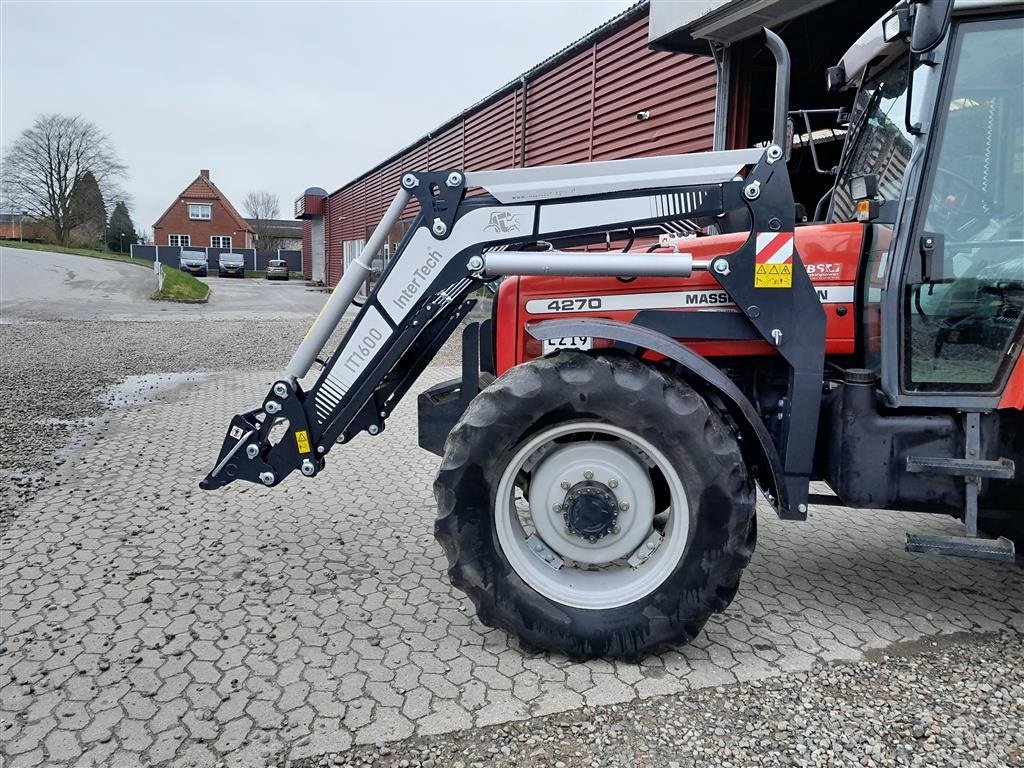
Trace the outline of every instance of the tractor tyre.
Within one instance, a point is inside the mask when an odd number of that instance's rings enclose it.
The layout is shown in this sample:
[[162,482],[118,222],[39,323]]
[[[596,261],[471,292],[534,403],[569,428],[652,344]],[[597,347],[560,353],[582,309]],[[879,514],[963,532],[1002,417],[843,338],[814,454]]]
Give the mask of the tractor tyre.
[[439,511],[434,532],[448,559],[451,583],[470,597],[482,622],[515,635],[526,649],[561,652],[576,660],[596,657],[639,658],[665,644],[690,642],[711,615],[730,605],[756,541],[755,493],[733,431],[703,397],[681,379],[626,354],[564,351],[513,368],[475,397],[450,435],[434,488]]

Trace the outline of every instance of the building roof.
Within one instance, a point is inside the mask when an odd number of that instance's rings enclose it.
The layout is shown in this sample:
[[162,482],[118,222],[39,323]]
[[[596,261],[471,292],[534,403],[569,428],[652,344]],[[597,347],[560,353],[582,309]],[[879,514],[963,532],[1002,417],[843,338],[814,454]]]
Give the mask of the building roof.
[[228,199],[210,179],[208,170],[201,170],[196,178],[179,194],[177,198],[156,221],[153,226],[157,227],[178,202],[189,200],[219,200],[233,219],[240,230],[249,232],[253,232],[252,226],[241,215]]
[[649,0],[638,1],[582,37],[555,53],[477,102],[471,105],[426,134],[395,152],[371,168],[335,190],[334,194],[387,165],[416,147],[426,140],[438,135],[451,126],[473,113],[554,67],[601,39],[608,36],[633,21],[647,11]]
[[272,237],[281,238],[301,238],[303,233],[303,222],[300,220],[283,220],[279,219],[265,220],[261,220],[253,218],[244,219],[250,226],[254,227],[259,226],[264,233]]

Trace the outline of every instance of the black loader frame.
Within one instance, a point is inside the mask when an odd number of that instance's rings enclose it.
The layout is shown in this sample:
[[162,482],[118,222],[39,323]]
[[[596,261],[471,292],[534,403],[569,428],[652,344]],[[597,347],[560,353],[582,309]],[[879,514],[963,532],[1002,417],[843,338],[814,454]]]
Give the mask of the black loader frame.
[[[760,152],[758,160],[727,181],[618,191],[509,204],[488,195],[467,197],[467,177],[459,171],[404,175],[403,186],[421,209],[392,261],[345,336],[307,392],[292,373],[274,384],[260,408],[233,417],[216,466],[200,485],[206,489],[218,488],[237,478],[273,486],[297,468],[306,476],[316,476],[333,444],[347,442],[360,432],[380,433],[394,407],[476,302],[467,296],[498,274],[579,274],[688,276],[693,269],[707,269],[739,308],[757,335],[772,344],[789,366],[789,389],[784,401],[780,444],[773,446],[751,403],[737,390],[724,392],[746,428],[756,434],[762,456],[762,484],[782,516],[802,517],[805,513],[823,379],[825,316],[798,254],[792,253],[791,284],[785,287],[756,286],[758,237],[767,233],[793,236],[794,204],[781,148],[774,145]],[[594,254],[517,250],[539,242],[581,246],[679,221],[712,223],[723,214],[746,214],[751,234],[737,251],[697,264],[687,255],[612,253],[595,265]],[[727,386],[715,367],[691,350],[671,357],[720,392]],[[686,156],[656,158],[663,170],[688,173]],[[733,164],[750,158],[750,152],[707,154]],[[274,444],[270,438],[284,421],[288,429]],[[682,345],[650,330],[649,347],[662,339]],[[615,185],[618,175],[613,172],[601,181]],[[571,224],[547,228],[545,221]],[[633,210],[649,210],[649,215],[630,215]],[[564,168],[542,169],[552,176]]]

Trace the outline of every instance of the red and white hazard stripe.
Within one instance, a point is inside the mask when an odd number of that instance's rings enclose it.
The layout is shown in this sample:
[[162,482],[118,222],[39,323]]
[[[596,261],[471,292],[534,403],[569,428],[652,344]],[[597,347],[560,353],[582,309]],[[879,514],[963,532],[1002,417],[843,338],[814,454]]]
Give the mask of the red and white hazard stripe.
[[790,262],[793,256],[794,240],[793,233],[758,233],[756,243],[756,264],[781,264]]

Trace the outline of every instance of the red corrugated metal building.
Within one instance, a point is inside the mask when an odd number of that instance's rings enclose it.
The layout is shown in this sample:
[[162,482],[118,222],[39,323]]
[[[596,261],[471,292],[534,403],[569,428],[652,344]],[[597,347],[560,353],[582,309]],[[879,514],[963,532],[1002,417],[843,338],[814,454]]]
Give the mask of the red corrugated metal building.
[[[647,6],[634,7],[578,42],[353,181],[327,196],[322,202],[326,256],[324,282],[335,285],[343,270],[347,246],[350,259],[378,222],[397,189],[404,170],[471,169],[496,169],[709,150],[712,145],[716,84],[715,64],[711,57],[657,52],[647,49]],[[305,227],[304,249],[306,275],[313,278],[314,218],[308,218]],[[296,200],[296,215],[309,215],[309,194]],[[650,111],[650,120],[637,121],[636,112]],[[389,246],[397,242],[403,232],[397,231]]]
[[[821,36],[835,37],[824,54],[833,64],[864,27],[850,26],[850,20],[821,18],[849,13],[853,4],[822,0],[807,0],[799,4],[784,0],[749,0],[708,0],[697,13],[686,9],[694,27],[717,14],[734,26],[748,20],[735,41],[720,42],[710,33],[688,48],[702,53],[661,52],[648,48],[649,4],[642,1],[331,194],[314,187],[296,200],[296,217],[304,218],[304,268],[308,277],[336,285],[348,260],[356,256],[398,189],[402,172],[451,169],[486,170],[693,152],[753,144],[771,124],[771,101],[765,110],[762,92],[770,94],[775,65],[752,38],[767,13],[792,27],[781,32],[794,53],[794,72],[802,63],[801,39],[813,39],[809,31],[828,30],[815,41],[813,52],[821,58]],[[411,203],[406,220],[391,233],[379,263],[386,262],[416,213]],[[865,0],[859,15],[874,20],[877,7],[892,0]],[[738,62],[730,75],[730,55]]]

